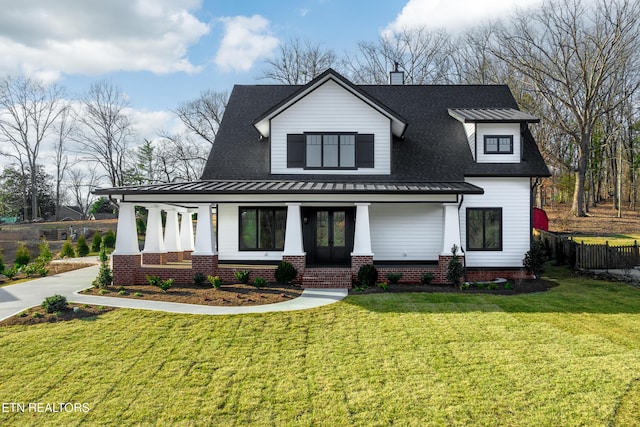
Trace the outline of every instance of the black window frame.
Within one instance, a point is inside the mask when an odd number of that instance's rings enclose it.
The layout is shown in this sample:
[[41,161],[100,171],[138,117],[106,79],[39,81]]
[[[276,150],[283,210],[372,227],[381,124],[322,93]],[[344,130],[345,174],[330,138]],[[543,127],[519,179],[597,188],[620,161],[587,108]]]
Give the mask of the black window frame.
[[[513,135],[484,135],[484,154],[514,154],[514,146]],[[491,139],[489,138],[493,138],[497,139],[496,143],[497,150],[491,151],[487,149],[487,139]],[[509,151],[500,151],[500,139],[509,139]]]
[[[286,226],[287,208],[280,206],[240,206],[238,209],[238,250],[241,251],[251,252],[260,251],[284,251],[284,244],[286,233]],[[274,226],[272,239],[271,239],[275,246],[269,247],[261,247],[260,237],[261,231],[261,212],[268,211],[273,213],[274,219],[276,218],[276,211],[284,212],[282,246],[281,248],[276,245],[277,241],[277,235],[278,229]],[[256,247],[244,247],[243,240],[243,211],[256,210],[256,225],[255,234]]]
[[[304,169],[309,170],[357,170],[357,156],[358,134],[357,132],[305,132],[304,155],[305,160],[304,163],[305,164]],[[338,158],[338,166],[324,166],[325,161],[324,156],[324,142],[326,136],[337,136],[338,138],[337,150]],[[321,158],[320,160],[321,166],[308,166],[309,162],[307,156],[307,150],[308,136],[317,136],[321,136],[321,141],[320,148]],[[353,148],[353,152],[354,166],[340,166],[341,162],[341,140],[340,136],[348,135],[353,136],[354,141]]]
[[[503,251],[503,230],[504,226],[503,215],[503,208],[499,207],[468,207],[466,210],[466,251]],[[490,211],[495,211],[498,213],[499,223],[499,229],[498,248],[487,248],[486,245],[487,235],[486,212]],[[482,211],[482,247],[473,247],[470,243],[470,219],[469,211]]]

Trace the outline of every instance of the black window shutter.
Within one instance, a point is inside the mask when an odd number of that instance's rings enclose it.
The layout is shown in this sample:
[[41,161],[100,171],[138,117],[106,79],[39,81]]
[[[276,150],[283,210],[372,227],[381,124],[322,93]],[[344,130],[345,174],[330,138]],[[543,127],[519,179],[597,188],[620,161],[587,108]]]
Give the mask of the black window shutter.
[[374,134],[358,134],[357,139],[356,167],[363,168],[374,168]]
[[301,168],[305,167],[305,134],[287,134],[287,168]]

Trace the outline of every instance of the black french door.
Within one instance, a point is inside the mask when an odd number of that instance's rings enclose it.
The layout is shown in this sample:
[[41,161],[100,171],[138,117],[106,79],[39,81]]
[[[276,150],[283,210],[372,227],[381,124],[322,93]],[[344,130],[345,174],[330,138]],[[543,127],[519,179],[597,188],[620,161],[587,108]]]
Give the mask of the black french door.
[[307,255],[308,263],[312,265],[350,265],[350,254],[353,249],[354,223],[354,208],[307,208],[303,211],[304,223],[304,245]]

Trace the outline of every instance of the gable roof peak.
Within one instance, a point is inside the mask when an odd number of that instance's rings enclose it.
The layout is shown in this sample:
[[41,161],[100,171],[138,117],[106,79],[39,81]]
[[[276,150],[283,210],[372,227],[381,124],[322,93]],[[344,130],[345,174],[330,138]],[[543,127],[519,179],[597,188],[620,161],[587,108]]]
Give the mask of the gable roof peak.
[[362,100],[364,102],[384,115],[391,119],[393,132],[397,136],[402,136],[408,124],[404,118],[376,99],[343,76],[332,68],[329,68],[306,84],[302,86],[291,95],[280,102],[267,111],[261,116],[254,120],[253,124],[262,137],[269,137],[270,128],[269,124],[270,120],[293,105],[316,89],[329,81],[333,81],[343,88]]

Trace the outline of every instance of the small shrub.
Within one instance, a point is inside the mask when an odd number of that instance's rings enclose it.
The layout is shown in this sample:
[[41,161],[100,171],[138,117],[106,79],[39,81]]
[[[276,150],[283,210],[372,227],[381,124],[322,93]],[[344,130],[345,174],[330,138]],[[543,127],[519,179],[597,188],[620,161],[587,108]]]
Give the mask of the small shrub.
[[399,280],[402,278],[403,274],[399,272],[389,272],[391,273],[387,273],[386,277],[390,284],[394,284],[394,285],[398,284]]
[[49,269],[43,266],[37,266],[36,271],[37,275],[38,275],[41,277],[46,277],[49,273]]
[[16,276],[18,272],[15,266],[13,266],[9,268],[4,270],[4,275],[11,280],[13,280],[15,276]]
[[45,264],[49,263],[53,258],[53,255],[50,249],[49,243],[44,237],[39,245],[39,254],[38,259],[40,263]]
[[221,282],[222,282],[219,276],[208,276],[207,279],[212,286],[213,288],[218,289],[221,287]]
[[[26,265],[19,267],[19,270],[25,275],[29,277],[35,275],[37,271],[37,267],[32,264],[28,264],[30,265]],[[18,264],[16,264],[17,268]]]
[[57,317],[63,317],[64,313],[61,311],[55,311],[54,314]]
[[504,286],[505,289],[508,290],[512,290],[513,288],[513,284],[511,282],[507,281]]
[[378,272],[373,264],[365,264],[360,267],[357,277],[358,281],[362,287],[370,287],[374,286],[377,281],[378,277]]
[[100,246],[102,242],[102,238],[99,232],[95,232],[93,236],[91,247],[91,251],[94,252],[99,252],[100,250]]
[[111,269],[108,264],[108,257],[106,253],[106,247],[103,240],[100,246],[100,251],[99,255],[100,265],[98,275],[96,279],[93,282],[94,287],[101,288],[105,288],[111,284],[113,280],[113,274]]
[[250,277],[250,271],[235,271],[234,273],[234,277],[241,283],[245,284],[249,283]]
[[108,293],[109,291],[106,289],[100,289],[99,294],[100,295],[104,295]]
[[31,315],[35,318],[41,318],[43,317],[42,313],[38,312],[35,312]]
[[31,260],[31,256],[27,247],[24,242],[19,242],[16,250],[15,259],[15,265],[18,267],[26,266]]
[[420,283],[423,285],[431,285],[431,284],[434,279],[434,274],[431,272],[426,272],[421,275],[421,279]]
[[155,276],[147,275],[145,277],[148,283],[153,286],[158,286],[161,281],[161,279],[159,276]]
[[122,289],[123,290],[119,290],[118,293],[120,295],[127,295],[127,294],[126,290]]
[[454,244],[451,250],[452,254],[452,258],[449,262],[447,272],[447,280],[454,286],[459,286],[464,275],[464,269],[462,264],[457,256],[458,246]]
[[526,269],[536,277],[539,277],[544,271],[544,264],[546,261],[546,252],[543,241],[538,240],[534,240],[532,243],[531,248],[525,255],[523,260],[523,264]]
[[63,245],[63,246],[60,253],[60,258],[71,258],[75,257],[76,254],[70,239],[67,239]]
[[79,257],[84,257],[88,255],[90,250],[90,249],[86,241],[86,239],[82,234],[78,239],[76,245],[76,251]]
[[261,277],[256,277],[254,280],[254,286],[259,289],[266,286],[267,284],[267,280]]
[[52,296],[48,297],[43,301],[41,305],[44,310],[48,313],[52,313],[60,311],[65,311],[68,305],[66,297],[57,294]]
[[385,291],[388,291],[388,287],[387,283],[383,282],[379,282],[378,284],[377,282],[377,287]]
[[137,297],[141,297],[144,295],[140,292],[136,292],[132,295],[134,296]]
[[283,284],[287,284],[293,281],[297,276],[297,271],[294,266],[290,263],[286,261],[281,261],[278,265],[275,271],[275,278],[278,283]]
[[126,288],[124,286],[120,286],[118,289],[119,293],[121,291],[126,291]]
[[103,239],[104,243],[107,248],[111,248],[111,249],[115,248],[116,238],[116,236],[113,230],[109,230],[104,234]]
[[494,290],[498,289],[498,284],[494,282],[491,282],[487,284],[486,288],[489,290]]
[[466,282],[462,283],[461,282],[459,286],[460,290],[466,290],[470,288],[470,283]]
[[203,273],[199,272],[193,276],[193,281],[196,286],[204,286],[207,279],[205,275]]
[[26,312],[22,312],[18,314],[19,315],[17,316],[22,318],[27,316],[29,314]]
[[175,280],[173,279],[168,279],[160,282],[158,286],[163,292],[167,292],[172,286],[173,285]]

